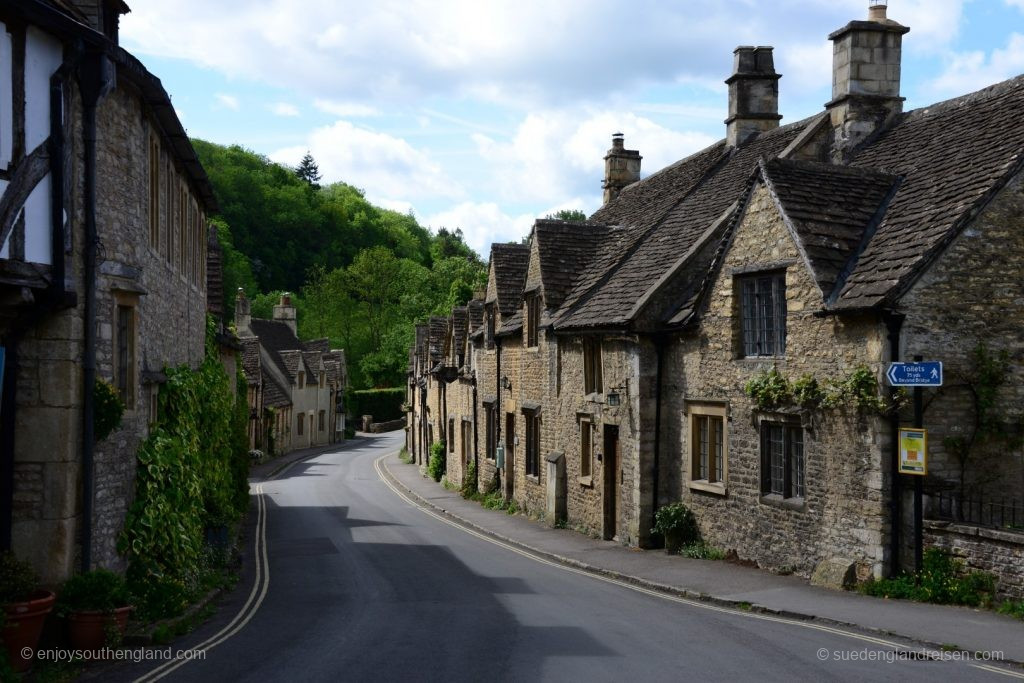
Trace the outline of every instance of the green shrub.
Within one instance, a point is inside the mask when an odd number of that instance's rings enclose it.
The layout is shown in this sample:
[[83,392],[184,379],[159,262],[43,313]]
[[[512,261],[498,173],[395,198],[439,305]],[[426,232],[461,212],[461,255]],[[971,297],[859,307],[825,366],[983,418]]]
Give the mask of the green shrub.
[[650,532],[661,535],[665,538],[666,548],[669,552],[676,552],[682,547],[699,541],[699,532],[696,520],[692,512],[682,502],[678,502],[663,506],[657,510],[655,517],[655,525]]
[[112,432],[120,427],[125,406],[118,393],[112,385],[101,379],[96,379],[93,390],[94,408],[94,441],[98,443],[106,438]]
[[790,403],[793,398],[789,382],[778,371],[775,366],[769,371],[760,373],[749,380],[744,387],[744,391],[754,402],[759,409],[768,410]]
[[989,573],[975,571],[964,573],[963,563],[939,548],[930,548],[924,551],[922,570],[919,574],[904,574],[891,579],[871,580],[862,585],[861,591],[871,596],[899,599],[904,599],[941,604],[953,604],[971,606],[986,606],[990,604],[995,590],[995,577]]
[[0,553],[0,606],[29,600],[32,594],[38,587],[38,577],[33,567],[28,563],[17,558],[9,549]]
[[366,390],[349,390],[346,395],[346,413],[356,419],[360,419],[362,415],[372,415],[375,422],[385,422],[400,419],[405,415],[402,406],[406,399],[406,389],[402,387],[390,388]]
[[66,616],[73,612],[88,611],[111,612],[116,609],[128,606],[133,602],[125,577],[106,569],[95,569],[75,576],[66,581],[59,592],[55,607],[56,613],[60,616]]
[[464,474],[461,490],[462,497],[466,499],[470,499],[474,497],[477,492],[477,471],[475,462],[471,460]]
[[726,556],[725,552],[702,541],[698,541],[683,546],[680,550],[681,555],[694,559],[719,560],[723,560]]
[[506,513],[509,515],[516,515],[519,511],[519,505],[515,499],[509,499],[506,509]]
[[999,605],[998,610],[999,613],[1008,615],[1019,619],[1024,620],[1024,601],[1006,601]]
[[501,510],[505,509],[506,503],[500,491],[496,489],[486,494],[481,502],[482,506],[487,509]]
[[445,446],[444,442],[435,442],[430,449],[430,456],[428,464],[428,470],[429,474],[436,482],[440,482],[445,470]]

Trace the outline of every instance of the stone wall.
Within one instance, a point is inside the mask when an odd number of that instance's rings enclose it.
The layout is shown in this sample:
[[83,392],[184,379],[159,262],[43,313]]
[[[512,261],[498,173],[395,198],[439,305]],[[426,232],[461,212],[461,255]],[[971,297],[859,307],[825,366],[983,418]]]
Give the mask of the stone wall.
[[[881,375],[885,347],[882,327],[875,319],[843,319],[813,316],[823,299],[767,191],[758,187],[711,289],[708,306],[698,331],[675,340],[666,351],[663,386],[661,461],[675,496],[693,508],[707,542],[765,567],[807,574],[821,561],[838,557],[859,563],[863,573],[881,574],[885,557],[885,466],[890,452],[882,419],[850,408],[801,416],[791,409],[769,414],[756,410],[742,388],[751,377],[774,367],[791,380],[810,373],[821,381],[842,375],[863,363]],[[787,338],[784,358],[739,358],[739,306],[734,291],[734,276],[760,265],[769,270],[784,268],[787,306]],[[803,422],[805,481],[804,497],[779,499],[761,494],[760,420]],[[701,486],[692,482],[690,412],[703,403],[726,410],[726,478],[723,486]]]
[[[907,315],[903,328],[901,358],[911,359],[915,355],[944,362],[945,386],[940,389],[924,389],[927,407],[924,422],[929,431],[929,474],[926,485],[931,490],[959,488],[960,460],[946,448],[946,438],[969,438],[975,415],[968,386],[975,371],[974,351],[983,342],[992,354],[1006,352],[1010,361],[1008,373],[995,398],[998,418],[1012,435],[1019,434],[1021,418],[1024,413],[1024,341],[1024,310],[1021,306],[1021,267],[1024,257],[1024,175],[1020,173],[959,236],[904,297],[900,305]],[[1024,490],[1024,447],[999,440],[978,445],[965,471],[966,495],[982,493],[987,498],[1006,496],[1020,499]]]
[[1024,533],[1017,531],[1000,530],[961,524],[925,520],[924,541],[925,547],[936,547],[941,548],[963,561],[965,570],[990,572],[997,577],[997,593],[1000,598],[1018,600],[1024,599]]

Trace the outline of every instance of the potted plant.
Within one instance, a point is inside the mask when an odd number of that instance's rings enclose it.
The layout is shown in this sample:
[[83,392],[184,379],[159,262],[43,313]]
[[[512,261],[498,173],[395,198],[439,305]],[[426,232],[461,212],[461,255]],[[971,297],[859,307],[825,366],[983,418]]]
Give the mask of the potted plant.
[[655,516],[655,525],[651,531],[656,534],[661,534],[665,540],[666,551],[670,553],[678,552],[683,546],[699,540],[699,532],[696,520],[692,512],[682,503],[674,503],[660,507]]
[[96,569],[75,576],[68,580],[60,590],[56,605],[57,614],[67,619],[69,639],[73,648],[81,650],[96,650],[106,646],[119,644],[124,634],[129,614],[133,608],[131,604],[131,595],[123,576],[106,569]]
[[[16,672],[24,672],[30,667],[46,616],[52,609],[55,599],[54,593],[38,589],[38,578],[31,565],[16,558],[12,552],[4,551],[0,556],[0,604],[3,608],[3,622],[2,637],[11,667]],[[31,653],[28,657],[23,656],[25,652]]]

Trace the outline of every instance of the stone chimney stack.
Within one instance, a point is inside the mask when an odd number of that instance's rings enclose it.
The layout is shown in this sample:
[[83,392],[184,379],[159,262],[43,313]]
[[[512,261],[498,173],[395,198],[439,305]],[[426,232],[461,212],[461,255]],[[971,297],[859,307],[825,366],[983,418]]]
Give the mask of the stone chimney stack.
[[236,333],[240,336],[246,336],[250,333],[251,321],[250,301],[246,298],[244,290],[240,287],[237,292],[235,307],[235,321]]
[[887,124],[901,112],[904,99],[900,95],[902,37],[911,29],[887,18],[887,3],[877,0],[870,3],[868,21],[853,21],[829,36],[834,45],[833,84],[832,100],[825,106],[830,113],[834,134],[831,157],[837,163],[845,160],[852,149],[875,131]]
[[604,203],[606,204],[617,197],[624,188],[640,179],[641,162],[642,158],[637,150],[628,150],[624,148],[624,137],[622,133],[615,133],[612,137],[612,147],[605,156],[605,178],[602,185],[604,192]]
[[286,323],[297,336],[296,309],[292,304],[290,294],[287,292],[281,295],[279,304],[273,307],[273,320]]
[[778,82],[782,75],[775,73],[772,46],[740,46],[734,52],[734,73],[725,81],[729,88],[729,117],[725,122],[727,126],[727,146],[738,147],[757,134],[777,128],[782,117],[778,112]]
[[70,0],[71,4],[83,15],[91,28],[105,35],[116,44],[119,40],[119,20],[121,15],[129,13],[130,9],[123,0]]

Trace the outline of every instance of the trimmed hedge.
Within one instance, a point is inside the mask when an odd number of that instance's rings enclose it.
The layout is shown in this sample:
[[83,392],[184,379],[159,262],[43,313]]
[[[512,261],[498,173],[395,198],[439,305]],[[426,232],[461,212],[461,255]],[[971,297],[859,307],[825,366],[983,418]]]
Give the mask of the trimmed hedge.
[[402,387],[393,388],[349,391],[347,395],[346,413],[357,420],[363,415],[372,415],[375,422],[385,422],[399,419],[403,417],[402,404],[406,398],[406,390]]

